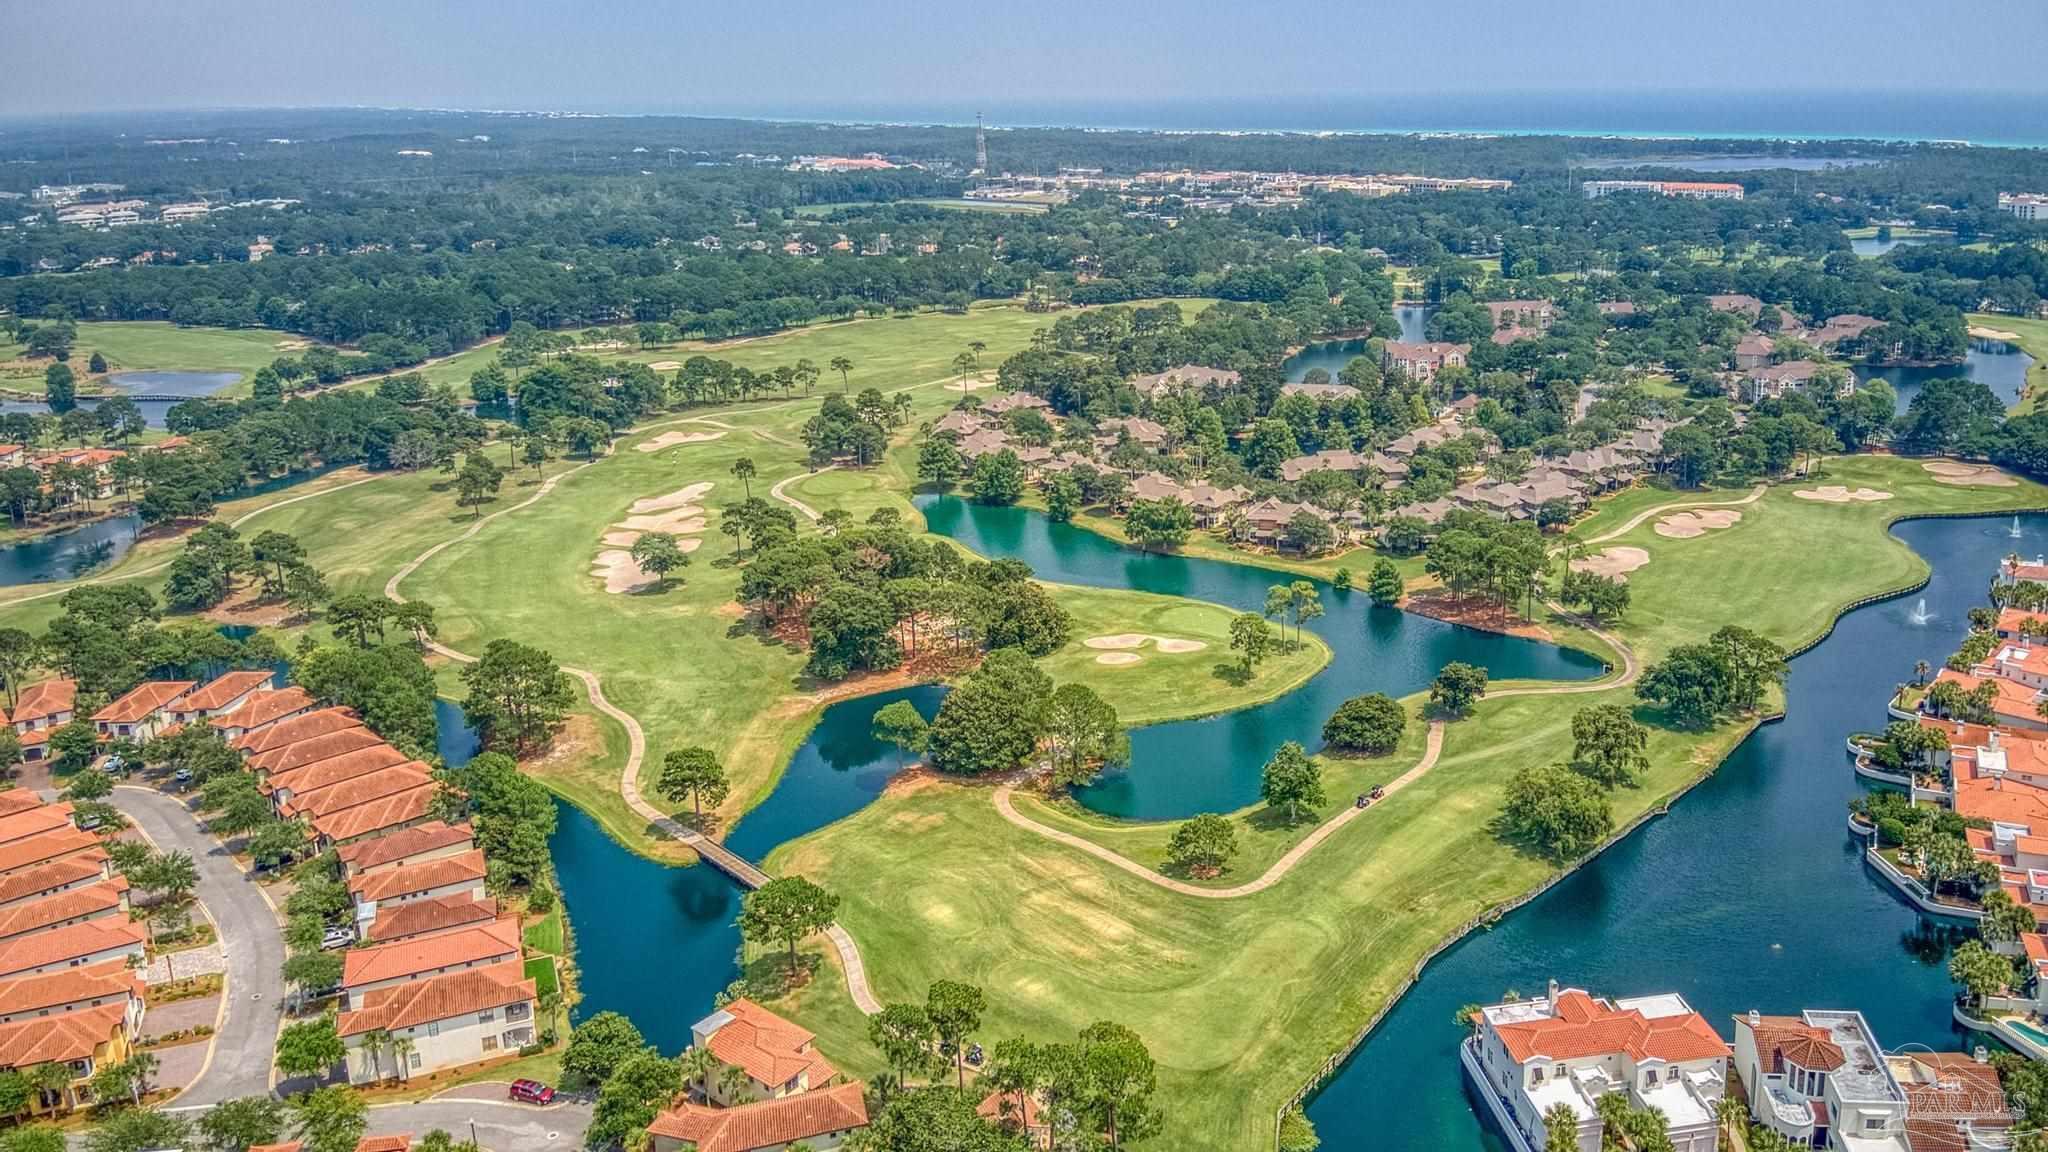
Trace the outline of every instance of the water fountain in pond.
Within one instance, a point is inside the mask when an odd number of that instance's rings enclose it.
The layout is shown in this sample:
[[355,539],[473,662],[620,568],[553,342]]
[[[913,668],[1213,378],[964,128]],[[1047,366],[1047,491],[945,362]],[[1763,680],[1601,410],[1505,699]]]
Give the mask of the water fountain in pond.
[[1917,600],[1908,617],[1909,622],[1917,626],[1925,625],[1932,617],[1927,608],[1927,600],[1923,597]]
[[2009,537],[2016,539],[2022,537],[2022,530],[2019,517],[2015,515],[2008,532]]

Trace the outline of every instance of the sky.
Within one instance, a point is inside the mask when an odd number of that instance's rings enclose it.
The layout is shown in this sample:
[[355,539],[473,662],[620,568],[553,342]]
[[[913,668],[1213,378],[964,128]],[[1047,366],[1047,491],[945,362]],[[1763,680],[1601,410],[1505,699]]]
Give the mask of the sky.
[[1096,103],[1147,104],[1336,100],[1435,93],[1738,91],[1805,89],[2048,92],[2038,53],[2048,41],[2048,2],[2022,0],[1410,0],[1401,4],[1334,0],[1179,0],[1175,3],[807,0],[710,3],[651,0],[356,0],[0,1],[0,116],[42,116],[142,109],[370,106],[850,117],[851,110],[965,107],[1001,110]]

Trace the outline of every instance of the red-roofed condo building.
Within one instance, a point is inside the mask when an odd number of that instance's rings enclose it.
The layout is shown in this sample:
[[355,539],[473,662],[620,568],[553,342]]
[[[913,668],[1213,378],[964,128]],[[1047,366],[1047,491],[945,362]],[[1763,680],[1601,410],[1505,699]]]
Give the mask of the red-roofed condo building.
[[[738,999],[692,1026],[694,1046],[708,1049],[724,1065],[738,1066],[748,1074],[747,1095],[756,1099],[773,1099],[802,1093],[825,1087],[838,1073],[815,1047],[813,1034],[782,1018],[746,998]],[[708,1098],[720,1105],[734,1102],[721,1077],[712,1076],[702,1086]]]
[[1852,1148],[1859,1152],[1911,1152],[1905,1134],[1907,1096],[1894,1076],[1870,1028],[1859,1012],[1809,1010],[1798,1016],[1766,1016],[1754,1011],[1735,1018],[1735,1063],[1755,1121],[1802,1147]]
[[1599,1152],[1603,1127],[1596,1101],[1610,1093],[1625,1092],[1631,1108],[1655,1107],[1663,1113],[1675,1152],[1715,1152],[1716,1110],[1725,1092],[1729,1048],[1711,1026],[1676,993],[1612,1001],[1597,999],[1580,989],[1562,989],[1552,980],[1544,998],[1486,1006],[1474,1016],[1474,1032],[1461,1047],[1461,1061],[1517,1152],[1538,1152],[1548,1146],[1546,1115],[1561,1104],[1578,1116],[1579,1147],[1586,1152]]

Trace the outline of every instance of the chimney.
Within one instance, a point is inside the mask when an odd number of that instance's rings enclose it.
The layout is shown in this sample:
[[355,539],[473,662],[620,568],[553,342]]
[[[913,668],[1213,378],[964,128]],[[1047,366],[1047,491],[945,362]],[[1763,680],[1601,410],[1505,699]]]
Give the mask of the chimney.
[[1986,1047],[1982,1045],[1977,1045],[1974,1049],[1972,1055],[1974,1062],[1981,1065],[1988,1062],[1988,1051]]
[[1554,1008],[1559,994],[1559,986],[1556,978],[1551,978],[1547,984],[1547,995],[1549,1004]]
[[1988,738],[1989,742],[1989,747],[1995,750],[1999,747],[1999,731],[1994,728],[1990,730]]
[[1748,1013],[1748,1023],[1753,1028],[1760,1026],[1761,1019],[1759,1010],[1752,1008]]

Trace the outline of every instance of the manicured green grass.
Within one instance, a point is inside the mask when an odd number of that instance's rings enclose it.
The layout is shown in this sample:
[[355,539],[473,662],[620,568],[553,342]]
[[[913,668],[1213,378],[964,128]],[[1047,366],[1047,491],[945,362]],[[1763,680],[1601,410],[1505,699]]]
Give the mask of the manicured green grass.
[[536,992],[539,997],[546,998],[559,991],[559,985],[555,958],[551,955],[529,957],[524,963],[524,977],[536,981]]
[[561,911],[558,907],[525,926],[523,936],[525,945],[530,949],[552,955],[560,955],[564,949],[564,927]]
[[[1069,644],[1039,662],[1057,683],[1083,682],[1116,705],[1128,726],[1234,710],[1285,694],[1320,670],[1330,659],[1329,647],[1313,634],[1305,634],[1301,644],[1262,662],[1248,679],[1243,676],[1236,654],[1229,649],[1229,625],[1236,614],[1219,606],[1180,598],[1129,591],[1057,586],[1056,599],[1075,619]],[[1133,664],[1102,664],[1097,658],[1106,651],[1086,646],[1088,638],[1136,633],[1201,642],[1207,646],[1195,652],[1164,653],[1153,643],[1125,651],[1140,658]]]
[[2025,318],[1983,313],[1972,313],[1967,315],[1969,325],[2010,332],[2020,337],[2019,346],[2036,361],[2029,370],[2022,397],[2014,410],[2017,415],[2033,411],[2044,393],[2048,393],[2048,319]]
[[1040,203],[1005,201],[989,201],[945,198],[925,198],[905,202],[938,208],[1006,214],[1037,214],[1049,211],[1050,205]]
[[[1515,768],[1569,755],[1571,715],[1587,705],[1635,702],[1628,687],[1571,695],[1485,700],[1449,729],[1437,768],[1319,846],[1272,890],[1239,899],[1207,902],[1175,894],[1002,821],[983,786],[935,782],[895,789],[855,816],[778,850],[767,863],[773,873],[802,872],[842,896],[841,921],[861,944],[871,978],[884,1001],[916,1000],[933,978],[971,979],[990,993],[985,1036],[1067,1037],[1094,1019],[1117,1019],[1138,1029],[1159,1061],[1168,1140],[1178,1146],[1253,1148],[1271,1140],[1271,1111],[1391,996],[1417,960],[1446,935],[1553,875],[1556,867],[1499,840],[1488,829]],[[1846,602],[1912,581],[1925,564],[1882,530],[1889,518],[1918,511],[1984,511],[2041,505],[2048,491],[2030,483],[2007,489],[1939,486],[1913,460],[1859,458],[1829,462],[1823,482],[1893,491],[1891,502],[1837,505],[1795,499],[1794,484],[1772,489],[1734,528],[1683,541],[1657,536],[1647,522],[1620,541],[1651,551],[1652,564],[1630,575],[1635,604],[1618,628],[1645,659],[1735,622],[1791,647],[1814,638]],[[1638,708],[1652,728],[1651,771],[1639,787],[1613,793],[1615,820],[1624,826],[1715,765],[1748,729],[1734,722],[1707,733],[1676,732]],[[807,991],[798,1017],[819,1031],[821,1046],[849,1067],[871,1071],[877,1062],[862,1031],[821,982]],[[1022,799],[1029,814],[1115,846],[1143,864],[1159,861],[1170,825],[1118,825]],[[1305,823],[1250,842],[1231,881],[1241,883],[1313,825]],[[1354,770],[1397,773],[1405,752]],[[1635,512],[1653,500],[1628,497]]]
[[[280,357],[298,355],[310,342],[295,334],[266,329],[228,329],[178,326],[156,321],[79,323],[71,361],[73,368],[87,384],[97,380],[85,372],[93,352],[102,353],[111,371],[155,371],[238,372],[244,377],[229,388],[228,394],[247,394],[249,375]],[[48,360],[19,363],[0,374],[0,385],[13,388],[39,389]],[[21,352],[20,346],[0,339],[0,362],[14,360]]]

